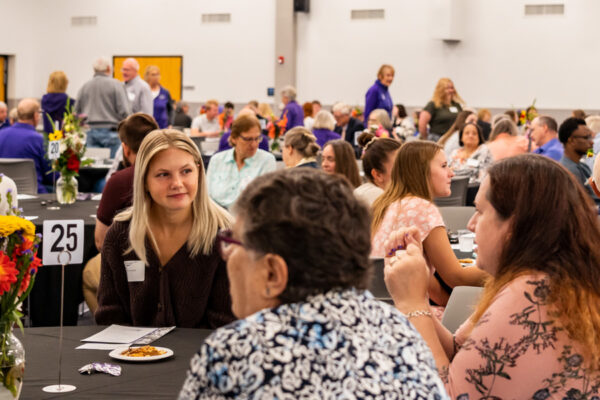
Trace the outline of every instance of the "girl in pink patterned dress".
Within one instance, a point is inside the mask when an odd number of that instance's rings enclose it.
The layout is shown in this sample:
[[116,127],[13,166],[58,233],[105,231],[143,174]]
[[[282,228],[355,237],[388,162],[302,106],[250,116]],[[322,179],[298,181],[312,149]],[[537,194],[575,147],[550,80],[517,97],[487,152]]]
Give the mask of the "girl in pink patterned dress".
[[[444,281],[451,287],[462,285],[481,286],[487,274],[475,267],[462,267],[455,256],[448,239],[443,220],[439,211],[432,201],[433,197],[445,197],[450,195],[450,185],[453,174],[447,163],[443,148],[432,142],[416,141],[407,143],[400,148],[392,170],[392,181],[384,193],[373,203],[372,244],[371,257],[381,258],[385,256],[384,245],[391,233],[403,227],[416,226],[422,241],[424,255],[432,269],[432,275],[435,268]],[[447,303],[448,295],[442,288],[436,278],[431,280],[429,296],[437,304],[443,306]]]
[[398,309],[406,314],[427,342],[433,354],[449,395],[455,399],[567,399],[596,400],[600,398],[600,233],[595,206],[575,179],[556,162],[538,155],[523,155],[503,160],[491,167],[479,190],[475,202],[477,211],[469,223],[469,228],[476,232],[478,266],[493,276],[487,283],[480,301],[473,315],[459,328],[454,337],[432,315],[425,300],[429,275],[425,261],[420,253],[417,227],[392,232],[386,247],[391,249],[399,245],[407,247],[407,252],[386,266],[386,283]]

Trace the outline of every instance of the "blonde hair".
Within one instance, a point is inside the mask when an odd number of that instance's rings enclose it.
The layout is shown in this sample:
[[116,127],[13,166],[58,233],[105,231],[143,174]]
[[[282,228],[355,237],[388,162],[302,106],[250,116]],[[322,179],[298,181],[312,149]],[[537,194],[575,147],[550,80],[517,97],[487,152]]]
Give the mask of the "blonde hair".
[[263,117],[265,118],[269,118],[274,114],[269,104],[265,103],[260,103],[258,106],[258,114]]
[[430,181],[430,163],[439,151],[443,151],[442,147],[435,143],[427,141],[413,141],[405,144],[400,148],[396,157],[392,170],[391,181],[385,192],[376,199],[372,207],[373,212],[372,231],[372,235],[376,234],[377,229],[383,220],[386,212],[391,204],[408,196],[416,196],[431,201],[432,197],[429,181]]
[[146,67],[144,74],[144,79],[147,81],[150,74],[150,73],[154,72],[158,72],[160,75],[160,70],[158,66],[154,65],[150,65]]
[[465,103],[458,93],[455,87],[455,93],[452,97],[448,99],[446,93],[446,89],[449,84],[454,85],[451,79],[447,78],[441,78],[436,85],[432,99],[435,107],[449,106],[453,101],[463,105]]
[[148,265],[144,240],[147,236],[158,255],[158,246],[150,227],[149,216],[153,201],[146,188],[146,176],[152,159],[159,153],[170,148],[174,148],[185,151],[191,155],[198,166],[198,189],[192,204],[192,226],[187,243],[187,248],[193,257],[200,253],[207,255],[211,253],[217,232],[221,228],[225,228],[231,226],[231,217],[228,212],[218,205],[209,197],[201,155],[195,145],[185,134],[173,129],[165,129],[151,131],[143,141],[137,154],[135,165],[133,191],[133,205],[115,217],[116,221],[130,221],[129,234],[130,246],[125,253],[134,251],[141,261]]
[[47,93],[65,93],[68,85],[68,80],[66,74],[62,71],[55,71],[50,74],[47,86]]
[[391,74],[395,75],[395,71],[394,67],[388,64],[383,64],[379,69],[377,74],[377,78],[380,80],[382,79],[386,69],[388,69],[393,73]]

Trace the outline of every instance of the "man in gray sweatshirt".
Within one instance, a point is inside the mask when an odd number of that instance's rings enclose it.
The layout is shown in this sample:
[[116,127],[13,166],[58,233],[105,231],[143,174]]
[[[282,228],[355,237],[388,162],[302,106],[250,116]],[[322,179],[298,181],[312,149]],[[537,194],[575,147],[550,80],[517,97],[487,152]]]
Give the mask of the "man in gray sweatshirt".
[[131,113],[131,108],[124,85],[117,80],[111,77],[111,66],[108,60],[104,58],[99,58],[93,63],[94,77],[83,85],[77,94],[76,113],[86,115],[90,129],[87,134],[87,147],[111,148],[111,158],[113,158],[120,145],[120,141],[117,131],[118,124]]

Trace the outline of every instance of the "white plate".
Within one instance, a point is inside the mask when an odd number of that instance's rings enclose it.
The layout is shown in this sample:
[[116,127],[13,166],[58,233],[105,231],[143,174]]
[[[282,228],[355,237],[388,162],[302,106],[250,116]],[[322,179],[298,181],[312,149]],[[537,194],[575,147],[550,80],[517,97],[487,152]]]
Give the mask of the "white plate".
[[127,356],[120,354],[130,348],[127,346],[125,347],[120,347],[111,351],[109,354],[109,356],[115,359],[126,361],[139,362],[146,362],[160,360],[170,357],[175,353],[170,349],[162,347],[154,347],[158,350],[166,351],[166,353],[157,356],[135,357]]

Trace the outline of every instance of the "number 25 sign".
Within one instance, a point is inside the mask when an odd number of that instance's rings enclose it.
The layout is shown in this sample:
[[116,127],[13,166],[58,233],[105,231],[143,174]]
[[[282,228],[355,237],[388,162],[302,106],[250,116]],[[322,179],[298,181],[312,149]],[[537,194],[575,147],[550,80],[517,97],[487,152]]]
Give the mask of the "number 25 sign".
[[[43,224],[43,265],[59,265],[63,263],[76,264],[80,264],[83,262],[84,220],[46,220]],[[70,252],[70,257],[65,253]]]

